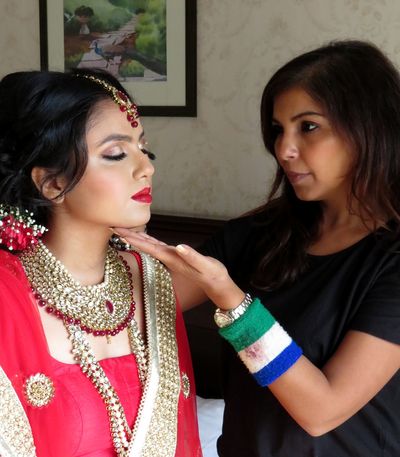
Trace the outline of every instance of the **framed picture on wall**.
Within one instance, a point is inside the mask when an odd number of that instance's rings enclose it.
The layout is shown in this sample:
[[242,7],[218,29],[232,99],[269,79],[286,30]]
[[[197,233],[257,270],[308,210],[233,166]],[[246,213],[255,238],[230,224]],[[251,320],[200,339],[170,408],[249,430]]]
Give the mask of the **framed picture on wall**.
[[116,76],[133,97],[140,108],[141,116],[184,116],[193,117],[197,116],[196,33],[196,0],[83,0],[40,0],[40,37],[41,69],[46,70],[57,70],[62,71],[74,68],[101,68]]

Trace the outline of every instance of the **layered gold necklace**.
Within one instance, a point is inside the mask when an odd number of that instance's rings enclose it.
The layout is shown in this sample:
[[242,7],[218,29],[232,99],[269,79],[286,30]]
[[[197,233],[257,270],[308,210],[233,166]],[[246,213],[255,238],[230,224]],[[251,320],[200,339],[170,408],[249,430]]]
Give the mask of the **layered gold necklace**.
[[97,285],[83,286],[73,278],[61,262],[57,259],[40,240],[35,247],[20,254],[20,258],[38,304],[51,314],[62,320],[68,332],[72,345],[72,352],[83,373],[89,378],[105,404],[108,413],[112,440],[117,455],[126,456],[132,432],[127,422],[126,416],[119,398],[95,356],[87,338],[87,333],[110,338],[127,327],[131,349],[137,360],[139,378],[143,387],[147,374],[147,352],[145,344],[134,318],[135,304],[133,297],[132,274],[127,263],[113,247],[108,247],[105,264],[104,281]]
[[114,248],[108,247],[105,263],[104,282],[95,285],[83,286],[73,278],[64,266],[48,249],[40,240],[36,247],[21,254],[20,258],[39,304],[49,313],[61,319],[66,323],[78,325],[82,330],[95,336],[113,336],[125,329],[133,318],[135,309],[135,303],[132,296],[133,291],[132,276],[126,261],[120,257]]

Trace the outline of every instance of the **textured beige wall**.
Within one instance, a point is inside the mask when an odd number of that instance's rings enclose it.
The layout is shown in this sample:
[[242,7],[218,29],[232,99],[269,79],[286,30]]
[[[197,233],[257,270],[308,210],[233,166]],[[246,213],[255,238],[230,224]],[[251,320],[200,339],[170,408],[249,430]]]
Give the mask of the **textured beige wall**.
[[30,69],[39,69],[40,65],[39,38],[39,0],[18,0],[12,1],[4,0],[0,0],[0,76],[15,71]]
[[[263,201],[273,172],[273,165],[263,148],[259,129],[259,101],[264,85],[275,69],[293,56],[333,39],[344,38],[368,39],[385,49],[391,58],[400,64],[400,1],[394,0],[198,0],[198,118],[144,118],[145,127],[154,151],[158,154],[156,165],[154,212],[222,218],[235,216],[256,206]],[[28,68],[39,68],[38,0],[0,0],[0,75],[16,70]]]

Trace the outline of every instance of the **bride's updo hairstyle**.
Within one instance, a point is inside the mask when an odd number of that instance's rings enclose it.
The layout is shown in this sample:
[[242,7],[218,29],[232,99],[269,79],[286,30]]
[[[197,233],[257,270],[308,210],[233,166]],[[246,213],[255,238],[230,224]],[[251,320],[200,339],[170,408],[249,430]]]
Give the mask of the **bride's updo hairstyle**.
[[82,177],[87,163],[86,131],[89,120],[97,104],[102,101],[110,98],[110,94],[105,88],[83,76],[92,75],[105,81],[127,95],[125,90],[115,78],[105,72],[89,70],[77,70],[72,73],[31,71],[13,73],[6,76],[0,81],[0,203],[25,209],[32,213],[39,224],[47,223],[52,202],[44,197],[31,178],[31,172],[34,167],[40,167],[49,170],[42,186],[48,181],[61,176],[67,184],[60,196],[70,191]]

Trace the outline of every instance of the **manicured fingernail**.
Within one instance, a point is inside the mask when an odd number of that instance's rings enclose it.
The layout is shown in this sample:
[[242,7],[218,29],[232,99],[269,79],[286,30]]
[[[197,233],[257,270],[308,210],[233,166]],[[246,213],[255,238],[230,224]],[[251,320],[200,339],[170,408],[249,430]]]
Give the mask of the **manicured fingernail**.
[[180,244],[176,246],[176,249],[182,254],[187,254],[188,252],[187,246],[182,244]]

